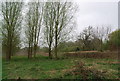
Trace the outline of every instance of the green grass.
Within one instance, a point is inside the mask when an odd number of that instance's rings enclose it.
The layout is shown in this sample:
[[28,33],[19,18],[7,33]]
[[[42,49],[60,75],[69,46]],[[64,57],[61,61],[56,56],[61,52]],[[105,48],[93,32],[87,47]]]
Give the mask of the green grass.
[[26,79],[27,77],[27,79],[32,78],[43,78],[41,79],[48,78],[58,78],[60,74],[60,72],[59,71],[63,69],[69,69],[71,65],[72,67],[73,63],[70,63],[71,59],[59,60],[54,60],[48,59],[48,58],[44,56],[40,56],[35,59],[34,58],[29,60],[29,59],[26,58],[28,57],[24,57],[20,56],[22,57],[17,57],[11,58],[13,59],[9,62],[5,61],[3,61],[3,78],[13,78],[11,79],[21,77]]
[[[107,70],[110,76],[110,78],[118,78],[118,64],[110,64],[107,62],[117,62],[117,60],[113,59],[100,59],[84,58],[74,58],[62,59],[58,60],[52,59],[52,60],[45,56],[40,56],[36,57],[36,59],[32,58],[34,59],[27,59],[27,57],[23,56],[14,56],[10,62],[6,61],[3,58],[2,70],[3,68],[2,78],[4,79],[6,78],[11,79],[15,79],[19,77],[21,77],[23,79],[38,79],[55,78],[59,78],[65,74],[65,71],[64,70],[73,68],[73,67],[75,63],[75,61],[81,61],[85,62],[85,65],[91,67],[89,66],[95,67],[100,70]],[[74,78],[73,75],[72,78]]]

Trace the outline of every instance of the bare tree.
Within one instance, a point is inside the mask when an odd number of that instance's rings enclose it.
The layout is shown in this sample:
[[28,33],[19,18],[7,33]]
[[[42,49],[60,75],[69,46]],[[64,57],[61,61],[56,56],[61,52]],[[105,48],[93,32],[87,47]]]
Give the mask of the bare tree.
[[78,40],[82,42],[83,43],[82,46],[83,44],[83,49],[87,50],[91,50],[90,49],[91,40],[93,39],[93,29],[90,25],[88,28],[84,29],[82,33],[81,32],[78,38]]
[[37,2],[39,3],[35,3],[35,8],[34,6],[35,10],[34,13],[35,11],[34,16],[34,27],[35,25],[34,32],[34,56],[35,58],[36,54],[38,43],[41,30],[41,27],[43,23],[42,24],[43,18],[43,9],[44,5],[45,4],[41,3]]
[[94,37],[98,38],[100,41],[100,51],[103,51],[103,42],[106,40],[108,40],[108,36],[111,32],[111,27],[109,25],[108,27],[102,26],[103,27],[98,27],[94,28]]
[[33,40],[33,28],[32,15],[31,16],[32,13],[31,6],[30,6],[27,13],[26,18],[26,22],[27,26],[26,24],[27,28],[26,26],[26,31],[25,31],[28,44],[28,58],[32,58],[32,54]]
[[89,27],[83,30],[83,33],[82,31],[78,37],[78,39],[83,48],[83,49],[88,50],[98,50],[103,51],[103,43],[108,40],[108,35],[110,34],[111,30],[112,29],[108,26],[109,27],[94,27],[94,28],[90,26]]
[[51,2],[46,2],[44,12],[44,25],[45,23],[44,33],[45,39],[49,49],[49,58],[52,59],[52,54],[51,53],[53,41],[54,33],[55,17],[54,12],[55,12],[53,8],[53,4],[55,3]]
[[28,5],[29,5],[29,9],[27,14],[26,17],[27,27],[26,34],[28,42],[28,58],[31,58],[34,52],[34,58],[36,55],[37,49],[40,35],[42,23],[43,17],[43,4],[39,2],[29,2]]
[[44,21],[45,25],[45,35],[49,49],[49,55],[51,59],[51,50],[52,48],[50,47],[54,46],[55,52],[55,57],[57,60],[58,56],[57,54],[58,50],[57,47],[60,42],[67,38],[72,30],[73,26],[73,17],[76,9],[74,9],[74,7],[72,3],[70,2],[46,2],[45,9],[44,19],[45,23]]
[[9,60],[11,59],[11,55],[14,53],[15,53],[16,48],[19,47],[20,41],[20,36],[21,22],[21,17],[22,7],[23,3],[21,2],[3,2],[2,5],[2,18],[3,16],[2,25],[3,29],[2,31],[3,47],[6,53],[6,59]]
[[73,8],[76,8],[72,6],[74,5],[70,2],[55,2],[54,7],[55,8],[53,8],[55,12],[54,11],[55,19],[55,24],[54,33],[55,37],[54,35],[55,39],[55,54],[56,60],[58,58],[57,53],[58,49],[57,48],[58,45],[61,41],[62,40],[66,38],[70,33],[73,27],[73,24],[71,27],[71,22],[73,21],[74,13],[75,13],[75,9]]

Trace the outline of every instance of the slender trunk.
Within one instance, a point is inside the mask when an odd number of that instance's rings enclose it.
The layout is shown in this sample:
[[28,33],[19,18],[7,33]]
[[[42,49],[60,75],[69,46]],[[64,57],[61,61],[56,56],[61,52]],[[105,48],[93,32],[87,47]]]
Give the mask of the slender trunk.
[[6,54],[7,58],[6,56],[7,60],[10,60],[11,58],[11,48],[8,46],[9,47],[8,49],[7,56]]
[[33,53],[32,49],[32,45],[30,48],[30,58],[32,58],[32,51]]
[[51,43],[49,46],[49,58],[52,59],[51,50]]
[[102,43],[103,45],[102,40],[101,38],[101,40],[100,51],[103,52],[103,48]]
[[34,46],[34,59],[36,57],[37,47],[36,43]]
[[28,60],[30,57],[30,44],[29,42],[28,53]]
[[11,59],[12,51],[12,36],[10,39],[10,44],[9,49],[10,47],[9,55],[9,59]]
[[57,42],[56,40],[55,51],[55,58],[58,59],[57,54]]
[[10,60],[11,58],[11,41],[10,36],[9,34],[8,43],[8,49],[7,56],[7,60]]
[[32,48],[31,50],[32,46],[31,48],[31,43],[29,41],[28,53],[28,59],[32,58]]
[[55,37],[55,58],[58,59],[57,54],[57,40],[58,42],[57,37],[57,30],[56,28]]
[[31,43],[31,55],[30,53],[31,57],[32,58],[34,51],[34,27],[32,28],[33,32],[32,30],[32,34],[31,38],[32,36]]
[[[6,60],[10,59],[8,58],[9,54],[9,45],[8,47],[9,43],[9,39],[8,37],[7,43],[6,54]],[[9,38],[9,34],[8,32],[8,36]]]
[[33,49],[34,53],[33,51],[34,55],[34,59],[36,57],[37,45],[36,41],[37,42],[36,38],[37,40],[36,32],[37,34],[37,28],[36,26],[34,33],[35,31],[34,40],[34,49],[33,47],[34,51]]
[[6,52],[7,50],[6,55],[6,60],[8,60],[8,62],[11,58],[11,49],[10,44],[11,46],[10,41],[11,41],[10,38],[10,31],[8,29],[8,37],[7,44],[7,48]]

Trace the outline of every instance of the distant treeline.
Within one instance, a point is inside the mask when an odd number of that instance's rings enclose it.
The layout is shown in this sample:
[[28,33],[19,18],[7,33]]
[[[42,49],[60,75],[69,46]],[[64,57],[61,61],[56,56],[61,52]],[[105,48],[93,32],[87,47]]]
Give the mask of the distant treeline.
[[[97,34],[99,33],[92,32],[97,30],[94,30],[94,28],[89,26],[89,27],[84,30],[83,31],[77,38],[77,40],[73,42],[74,41],[65,42],[61,42],[58,46],[59,51],[62,52],[68,52],[83,51],[92,51],[90,50],[94,51],[92,50],[101,51],[107,51],[105,50],[114,51],[118,51],[119,48],[120,50],[120,30],[116,30],[107,34],[104,34],[108,32],[104,30],[106,29],[105,28],[101,30],[98,31],[100,31],[104,32],[102,31],[106,32],[102,35],[100,35],[104,37],[99,37],[101,36]],[[41,47],[41,51],[47,52],[48,51],[44,49],[47,49],[47,47],[43,47],[42,49]],[[107,30],[110,28],[106,28]],[[99,34],[101,34],[100,32]],[[105,36],[106,35],[108,36]]]

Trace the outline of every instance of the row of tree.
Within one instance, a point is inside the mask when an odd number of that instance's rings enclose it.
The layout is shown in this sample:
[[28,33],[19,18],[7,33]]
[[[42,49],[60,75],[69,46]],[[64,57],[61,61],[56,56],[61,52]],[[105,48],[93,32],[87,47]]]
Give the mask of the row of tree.
[[[58,48],[58,44],[66,38],[67,38],[69,34],[72,30],[73,26],[73,20],[74,14],[76,9],[75,8],[71,2],[30,2],[27,4],[27,8],[25,10],[25,4],[22,2],[3,2],[2,5],[1,9],[2,17],[2,32],[3,36],[2,37],[3,51],[6,55],[6,59],[9,60],[10,60],[12,55],[14,55],[17,50],[18,49],[22,46],[20,46],[21,42],[21,36],[23,35],[23,31],[20,30],[23,29],[24,29],[26,42],[25,43],[28,48],[28,58],[36,57],[36,53],[38,44],[40,43],[39,41],[41,38],[41,34],[44,33],[44,35],[42,38],[44,37],[45,40],[43,40],[47,43],[49,50],[49,58],[53,58],[53,56],[51,53],[52,48],[55,48],[55,56],[56,60],[58,58],[57,54]],[[24,13],[25,11],[25,15]],[[24,24],[23,22],[24,20]]]
[[76,40],[76,41],[63,42],[58,45],[59,51],[62,52],[68,52],[83,51],[92,51],[90,50],[94,51],[92,50],[101,51],[107,51],[105,50],[114,51],[118,51],[116,50],[120,49],[120,29],[114,30],[116,31],[111,31],[111,27],[94,27],[90,26],[86,28],[78,35],[78,36]]

